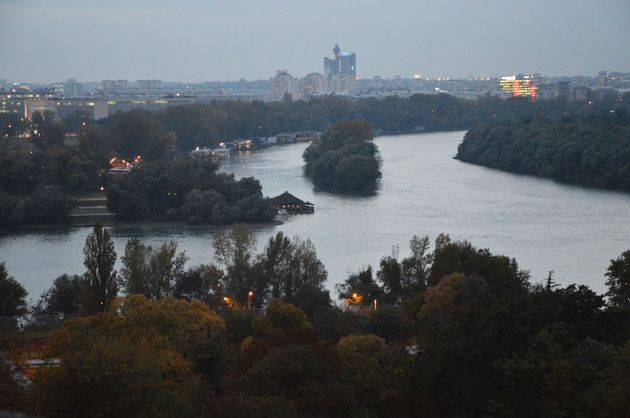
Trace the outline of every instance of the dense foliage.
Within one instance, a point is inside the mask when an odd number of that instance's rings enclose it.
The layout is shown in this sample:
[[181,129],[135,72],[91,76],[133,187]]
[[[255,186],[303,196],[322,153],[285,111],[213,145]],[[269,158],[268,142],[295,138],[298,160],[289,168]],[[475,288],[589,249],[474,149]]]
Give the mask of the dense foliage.
[[[270,239],[262,253],[254,255],[255,237],[244,227],[238,226],[216,238],[213,246],[220,266],[202,265],[183,271],[184,256],[172,242],[153,249],[134,239],[128,242],[119,283],[129,293],[144,293],[114,300],[104,313],[67,322],[49,338],[49,355],[61,360],[60,367],[44,368],[31,387],[0,385],[0,405],[49,417],[138,416],[138,410],[151,416],[300,417],[541,417],[624,417],[630,408],[630,275],[630,250],[612,261],[606,275],[609,288],[605,298],[582,285],[557,286],[551,274],[544,284],[533,284],[515,260],[440,234],[432,246],[427,237],[413,237],[408,256],[399,260],[397,252],[382,258],[375,275],[370,266],[350,276],[339,288],[344,307],[332,305],[323,286],[327,275],[311,244],[279,233]],[[58,278],[46,299],[54,293],[76,294],[73,278]],[[13,374],[0,360],[0,375],[11,381]]]
[[40,185],[30,194],[26,196],[18,197],[7,194],[0,191],[0,226],[11,226],[53,224],[64,223],[74,204],[61,187],[53,185]]
[[275,207],[269,199],[262,196],[262,188],[259,182],[252,177],[243,178],[237,181],[233,174],[219,173],[217,164],[208,159],[177,159],[147,162],[132,170],[128,175],[113,180],[108,191],[108,208],[124,220],[165,219],[183,219],[191,223],[208,223],[220,225],[241,222],[270,221],[275,215]]
[[141,296],[134,296],[117,302],[103,315],[71,321],[52,337],[51,354],[58,356],[63,365],[39,376],[36,382],[38,399],[45,413],[50,416],[80,416],[91,417],[106,416],[129,417],[145,416],[158,417],[196,417],[203,404],[206,387],[221,359],[220,351],[224,321],[204,304],[198,301],[190,303],[171,299],[150,302]]
[[[0,114],[0,226],[64,223],[69,212],[67,196],[95,192],[107,183],[106,169],[113,156],[131,160],[140,155],[145,162],[170,161],[181,152],[187,152],[197,147],[215,147],[218,143],[232,139],[275,135],[281,132],[312,130],[323,132],[341,120],[363,119],[377,133],[399,133],[427,130],[467,129],[507,120],[543,117],[558,121],[567,115],[581,115],[586,118],[615,110],[610,119],[627,121],[630,93],[617,98],[611,95],[586,103],[549,100],[533,102],[524,98],[501,99],[497,97],[482,97],[472,100],[459,99],[446,94],[428,95],[416,94],[408,98],[392,97],[351,101],[340,97],[324,97],[305,102],[264,103],[260,102],[218,102],[210,104],[176,107],[153,113],[137,110],[117,114],[98,122],[90,121],[86,114],[78,112],[58,122],[49,114],[35,114],[31,122],[16,114]],[[216,202],[215,195],[193,196],[198,208],[185,217],[194,222],[229,223],[230,219],[247,220],[247,216],[209,215]],[[353,188],[357,186],[350,167],[359,166],[366,171],[375,172],[373,164],[365,165],[366,160],[358,155],[341,164],[338,178],[348,181],[342,188]],[[16,210],[17,205],[45,186],[59,186],[48,191],[46,200],[38,196],[23,204],[30,205],[29,211]],[[144,218],[153,209],[139,206],[139,217]],[[334,182],[331,172],[325,172],[328,182]],[[127,219],[134,217],[128,210]],[[70,132],[75,136],[63,137]],[[372,154],[366,147],[365,154]]]
[[107,144],[122,140],[119,146],[109,146],[127,159],[138,154],[148,156],[169,154],[174,149],[188,151],[198,146],[213,147],[226,140],[256,136],[269,136],[284,132],[311,130],[323,132],[337,122],[350,119],[364,119],[376,132],[391,133],[408,133],[420,128],[428,131],[466,129],[507,119],[543,116],[558,119],[569,113],[590,114],[621,107],[627,108],[630,103],[630,93],[619,100],[613,96],[604,97],[592,103],[569,102],[557,100],[546,100],[534,102],[526,98],[511,98],[506,100],[496,97],[481,97],[471,100],[461,99],[445,94],[428,95],[416,94],[407,98],[394,96],[381,99],[371,98],[352,101],[346,98],[332,96],[297,102],[217,102],[204,106],[195,105],[172,108],[156,113],[137,111],[119,113],[100,123],[101,131],[100,142]]
[[312,179],[315,186],[321,190],[350,194],[370,194],[375,192],[378,182],[382,175],[380,169],[381,162],[377,147],[372,141],[373,135],[369,127],[364,121],[354,120],[338,122],[325,132],[318,141],[313,142],[304,152],[303,157],[305,162],[304,171],[306,176]]
[[[0,140],[0,226],[17,226],[39,224],[64,223],[72,205],[67,193],[76,193],[84,191],[96,184],[97,166],[91,161],[84,159],[78,150],[64,147],[63,124],[57,123],[49,116],[44,118],[36,114],[30,127],[24,120],[16,115],[4,114],[0,116],[0,123],[11,127]],[[15,137],[18,132],[30,132],[32,138],[25,140]]]
[[513,121],[469,130],[458,149],[457,158],[464,161],[513,172],[547,177],[560,181],[589,186],[630,191],[630,117],[621,110],[611,115],[589,119],[581,118],[567,118],[556,121],[544,119]]

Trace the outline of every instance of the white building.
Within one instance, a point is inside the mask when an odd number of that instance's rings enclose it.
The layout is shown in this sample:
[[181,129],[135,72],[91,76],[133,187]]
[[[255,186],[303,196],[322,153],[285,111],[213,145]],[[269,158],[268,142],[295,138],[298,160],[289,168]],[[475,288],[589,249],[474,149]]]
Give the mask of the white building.
[[270,79],[270,101],[283,101],[286,95],[290,95],[292,100],[297,100],[302,97],[303,85],[302,80],[297,79],[292,76],[285,70],[278,70],[275,76]]
[[316,95],[323,94],[325,91],[325,79],[323,75],[319,73],[308,73],[304,78],[303,85],[304,83],[304,98],[308,99]]

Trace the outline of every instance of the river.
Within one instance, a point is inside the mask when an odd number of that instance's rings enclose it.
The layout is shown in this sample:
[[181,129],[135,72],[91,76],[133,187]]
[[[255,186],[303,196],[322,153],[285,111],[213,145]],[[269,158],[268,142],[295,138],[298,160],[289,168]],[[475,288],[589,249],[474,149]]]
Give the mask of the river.
[[[555,281],[564,285],[572,283],[586,284],[598,292],[605,292],[605,273],[611,259],[630,248],[630,195],[560,184],[549,180],[512,174],[460,162],[452,159],[465,132],[447,132],[384,137],[375,139],[383,159],[383,178],[378,193],[371,197],[342,197],[313,191],[311,183],[302,176],[302,153],[307,144],[286,145],[234,156],[222,169],[234,172],[237,177],[253,176],[261,180],[264,195],[274,196],[287,190],[301,199],[314,202],[316,214],[289,216],[284,224],[255,228],[260,249],[270,236],[278,231],[312,240],[329,273],[328,288],[332,290],[352,272],[368,265],[377,266],[381,257],[392,252],[392,246],[399,246],[401,258],[408,254],[408,242],[414,234],[427,235],[433,240],[439,233],[449,233],[453,239],[465,239],[477,246],[516,258],[521,268],[529,270],[533,281],[543,281],[553,269]],[[82,273],[82,247],[90,228],[66,228],[41,231],[32,231],[0,236],[0,261],[5,261],[10,274],[25,286],[31,299],[36,299],[60,273]],[[158,227],[111,227],[118,255],[123,254],[126,240],[135,236],[154,246],[168,239],[176,240],[190,258],[187,266],[211,262],[214,228]]]

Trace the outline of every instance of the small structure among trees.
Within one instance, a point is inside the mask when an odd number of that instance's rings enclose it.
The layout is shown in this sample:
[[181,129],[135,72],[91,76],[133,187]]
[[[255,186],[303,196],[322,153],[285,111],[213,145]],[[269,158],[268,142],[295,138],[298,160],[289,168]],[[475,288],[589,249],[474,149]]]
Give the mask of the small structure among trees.
[[289,193],[287,191],[277,196],[272,199],[278,213],[285,211],[291,214],[314,213],[314,204],[310,202],[306,201],[306,202]]

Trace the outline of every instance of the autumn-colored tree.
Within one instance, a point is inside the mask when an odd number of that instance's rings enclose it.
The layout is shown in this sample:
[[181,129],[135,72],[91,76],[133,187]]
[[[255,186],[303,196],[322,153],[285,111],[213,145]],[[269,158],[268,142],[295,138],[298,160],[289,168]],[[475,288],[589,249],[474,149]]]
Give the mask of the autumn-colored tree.
[[44,370],[36,381],[38,396],[43,408],[50,416],[83,417],[105,417],[110,416],[131,417],[144,416],[149,417],[198,416],[206,391],[219,383],[224,365],[223,321],[203,303],[197,301],[187,302],[173,299],[149,300],[140,295],[116,300],[105,314],[67,322],[52,335],[50,355],[61,359],[61,366]]

